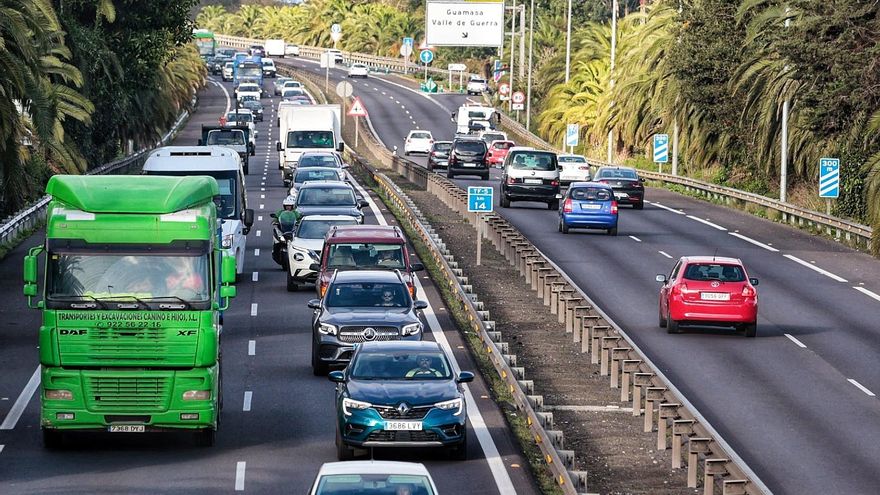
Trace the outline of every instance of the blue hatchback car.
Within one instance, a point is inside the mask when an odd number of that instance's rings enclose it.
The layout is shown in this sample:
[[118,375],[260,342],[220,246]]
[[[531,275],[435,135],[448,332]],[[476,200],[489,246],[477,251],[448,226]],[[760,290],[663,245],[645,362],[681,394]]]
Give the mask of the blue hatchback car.
[[611,187],[604,184],[593,182],[574,182],[569,187],[564,197],[559,213],[558,231],[567,234],[571,228],[581,228],[604,229],[609,235],[616,236],[618,229],[618,205]]
[[456,375],[446,354],[436,342],[422,341],[394,341],[390,342],[368,342],[357,345],[350,363],[344,371],[331,371],[327,377],[337,384],[336,395],[337,417],[336,443],[338,460],[351,460],[354,456],[354,448],[393,447],[444,447],[449,449],[452,458],[462,460],[467,457],[466,403],[460,384],[473,381],[474,373],[462,372]]

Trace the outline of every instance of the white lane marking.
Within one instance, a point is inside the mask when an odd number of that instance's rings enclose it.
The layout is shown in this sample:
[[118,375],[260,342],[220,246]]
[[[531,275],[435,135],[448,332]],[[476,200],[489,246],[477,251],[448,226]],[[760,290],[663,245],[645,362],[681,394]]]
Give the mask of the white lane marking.
[[386,95],[388,94],[384,91],[380,92],[383,94],[381,95]]
[[229,94],[227,90],[222,84],[217,82],[218,81],[211,81],[214,85],[218,86],[223,92],[226,100],[226,106],[225,108],[224,115],[228,113],[230,111],[231,105],[231,100]]
[[[477,437],[497,486],[500,493],[517,493],[513,483],[477,405],[468,385],[463,385],[467,406],[468,419]],[[434,338],[446,351],[453,360],[456,368],[461,369],[454,355],[447,339],[429,301],[428,306],[423,312]],[[357,182],[353,182],[355,186],[368,203],[380,225],[387,225],[387,221],[383,217],[374,201]],[[413,281],[419,293],[424,295],[424,289],[418,277],[414,277]]]
[[252,302],[251,307],[250,315],[253,317],[257,316],[258,310],[258,303],[253,303]]
[[377,87],[373,87],[374,91],[377,91],[378,93],[379,89],[378,87]]
[[263,216],[259,215],[261,216],[258,216],[258,221],[263,221]]
[[862,385],[857,381],[854,379],[847,379],[848,383],[849,382],[858,388],[867,395],[871,397],[875,397],[876,396],[873,392]]
[[410,114],[409,110],[405,110],[406,115],[407,114]]
[[772,252],[778,252],[779,250],[773,247],[755,240],[748,237],[735,232],[729,232],[729,234],[740,239],[762,248]]
[[692,215],[687,215],[687,218],[697,221],[706,225],[722,231],[726,231],[727,229],[711,222]]
[[256,233],[256,237],[261,237],[261,230],[257,230]]
[[262,186],[260,189],[261,192],[264,192],[265,190],[264,186],[263,188]]
[[870,290],[863,287],[852,287],[856,290],[878,301],[880,301],[880,295],[877,294]]
[[6,445],[1,444],[0,445],[0,452],[1,454],[3,450],[5,446]]
[[261,195],[261,199],[265,199],[265,194],[261,194],[260,197]]
[[680,215],[685,215],[685,213],[674,209],[663,205],[659,203],[649,203],[657,207],[671,212]]
[[630,235],[629,237],[635,241],[638,242],[642,242],[638,237]]
[[260,256],[260,250],[259,248],[255,248],[254,251],[254,256],[256,257]]
[[253,282],[257,282],[259,278],[259,272],[256,272],[256,271],[252,273],[252,280]]
[[237,462],[236,466],[235,487],[235,491],[244,491],[245,479],[246,466],[246,462]]
[[245,391],[244,393],[243,406],[243,411],[248,413],[251,409],[252,398],[253,392],[251,391]]
[[400,101],[395,99],[396,100],[394,100],[396,104],[400,104]]
[[394,97],[393,96],[389,96],[390,101],[391,100],[394,100]]
[[802,348],[806,348],[807,346],[798,340],[798,339],[791,335],[786,333],[785,336],[794,343],[798,346]]
[[260,210],[263,210],[264,208],[264,204],[260,204],[259,207]]
[[254,356],[255,354],[255,348],[256,344],[255,340],[249,340],[248,345],[248,355],[250,356]]
[[659,253],[660,254],[670,259],[674,258],[673,257],[667,253],[663,251],[658,251]]
[[847,280],[832,273],[820,268],[815,266],[808,262],[789,254],[785,254],[784,257],[804,266],[819,273],[839,282],[847,282]]
[[38,365],[24,388],[8,413],[3,422],[0,426],[0,430],[10,430],[14,429],[16,425],[39,385],[41,378],[41,367]]

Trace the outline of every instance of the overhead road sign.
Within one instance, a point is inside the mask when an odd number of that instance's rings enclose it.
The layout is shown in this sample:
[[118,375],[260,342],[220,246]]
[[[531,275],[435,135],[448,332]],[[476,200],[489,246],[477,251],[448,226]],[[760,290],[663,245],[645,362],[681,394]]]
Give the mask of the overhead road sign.
[[432,51],[426,49],[421,51],[419,57],[420,61],[424,64],[428,64],[432,62],[434,58],[434,55]]
[[365,108],[359,97],[355,97],[351,107],[347,113],[347,115],[355,117],[366,117],[367,113]]
[[492,212],[494,205],[494,189],[491,187],[480,187],[468,186],[468,212]]
[[573,147],[579,145],[579,124],[574,123],[572,124],[568,124],[566,128],[566,146]]
[[667,163],[669,159],[669,136],[666,134],[655,134],[653,138],[653,161],[656,163]]
[[426,35],[425,41],[428,45],[441,46],[467,46],[498,47],[502,46],[504,37],[504,5],[503,0],[464,1],[460,0],[428,0],[425,7]]
[[840,160],[836,158],[820,158],[819,188],[819,198],[838,198],[840,190]]

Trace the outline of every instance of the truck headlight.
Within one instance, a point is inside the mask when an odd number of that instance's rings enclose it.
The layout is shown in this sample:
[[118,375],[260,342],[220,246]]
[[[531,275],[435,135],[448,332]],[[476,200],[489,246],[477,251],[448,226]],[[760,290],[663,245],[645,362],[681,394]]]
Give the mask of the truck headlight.
[[70,390],[58,389],[50,389],[44,391],[45,398],[48,400],[73,400],[73,395]]
[[450,410],[456,411],[452,414],[455,416],[459,416],[463,410],[463,406],[464,402],[462,398],[454,399],[436,403],[433,407],[443,410],[451,411]]
[[203,400],[209,400],[211,397],[211,390],[191,390],[185,391],[182,395],[182,400],[186,401]]
[[334,325],[326,323],[321,323],[319,327],[319,333],[327,335],[337,335],[337,327]]
[[417,335],[421,330],[421,323],[412,323],[414,324],[409,324],[402,327],[401,334],[405,336],[408,335]]
[[347,398],[344,398],[342,404],[343,412],[345,416],[352,416],[351,410],[363,410],[372,407],[372,404],[363,401],[359,401]]
[[232,234],[227,234],[223,236],[221,244],[222,248],[227,249],[232,248],[233,244],[234,235]]

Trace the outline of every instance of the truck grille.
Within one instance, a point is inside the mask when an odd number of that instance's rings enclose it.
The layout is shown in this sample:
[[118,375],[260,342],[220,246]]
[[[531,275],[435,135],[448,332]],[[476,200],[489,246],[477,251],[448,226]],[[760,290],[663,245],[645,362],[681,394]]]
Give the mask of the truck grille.
[[160,376],[85,375],[86,400],[88,409],[97,412],[118,412],[135,411],[139,412],[162,411],[166,410],[172,381],[171,373]]
[[432,406],[418,406],[410,408],[405,414],[401,414],[397,408],[392,406],[374,406],[373,407],[383,418],[388,419],[420,420],[425,417],[428,412],[434,407]]
[[163,328],[147,329],[149,328],[109,329],[94,329],[90,330],[89,350],[91,354],[96,355],[135,352],[152,354],[150,360],[155,360],[157,354],[161,355],[167,351],[167,330]]
[[[339,332],[339,341],[347,343],[360,343],[370,341],[385,341],[400,340],[399,332],[396,327],[378,326],[374,327],[362,326],[347,326],[341,328]],[[364,332],[368,328],[372,328],[375,332]],[[374,335],[374,338],[367,338],[367,335]]]

